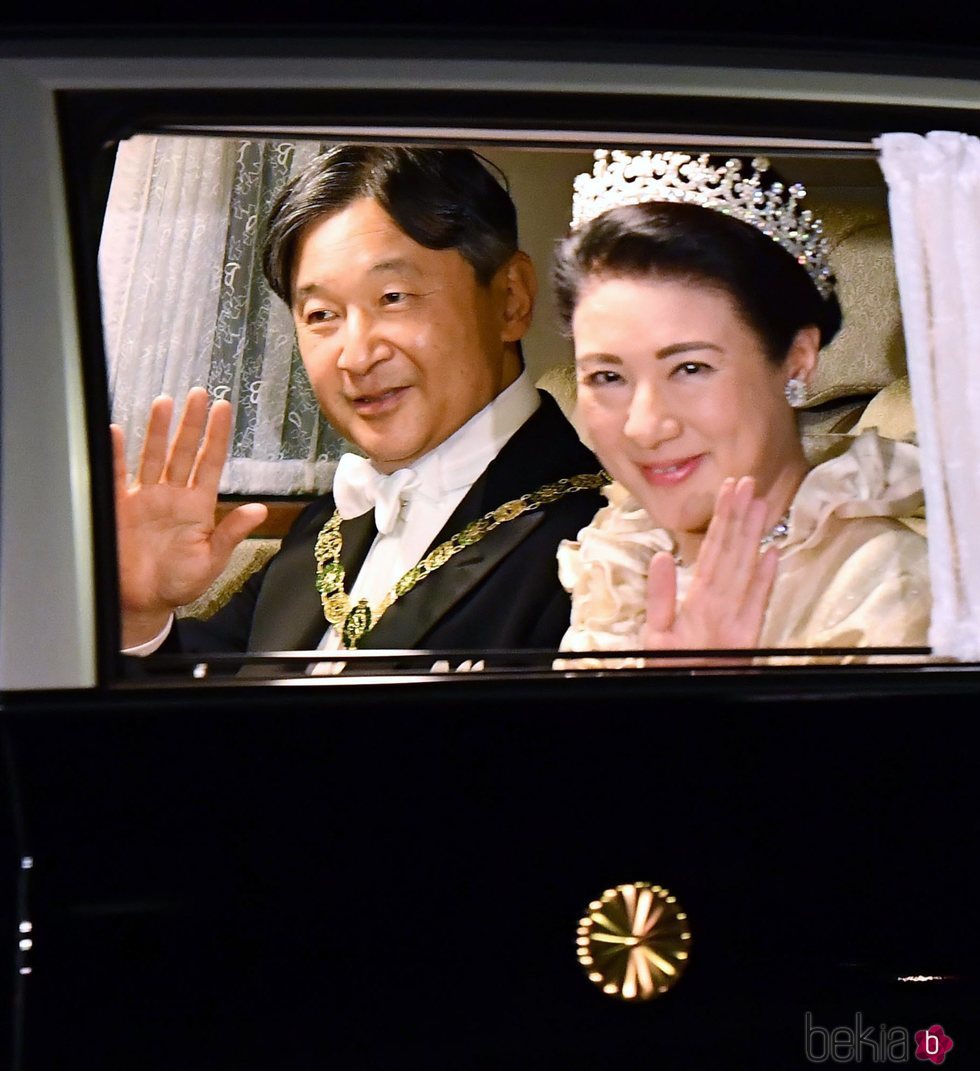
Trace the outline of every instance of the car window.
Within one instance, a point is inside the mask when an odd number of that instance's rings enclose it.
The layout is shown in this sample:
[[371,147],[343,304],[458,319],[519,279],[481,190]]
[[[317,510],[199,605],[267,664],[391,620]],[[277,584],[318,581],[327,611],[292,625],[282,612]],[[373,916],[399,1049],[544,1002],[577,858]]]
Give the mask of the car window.
[[[353,446],[332,430],[320,412],[299,356],[292,316],[262,278],[259,250],[263,216],[288,178],[332,144],[322,138],[165,135],[137,135],[118,143],[99,246],[99,277],[112,419],[124,429],[129,471],[138,463],[150,401],[160,392],[180,397],[192,386],[205,386],[211,399],[227,399],[234,411],[230,452],[221,477],[218,520],[247,500],[260,499],[269,507],[268,519],[238,546],[224,571],[202,594],[177,610],[178,620],[209,620],[271,561],[302,508],[330,489],[338,458]],[[811,465],[834,456],[867,428],[904,444],[918,442],[910,393],[885,182],[875,154],[867,148],[831,154],[775,147],[774,166],[807,188],[807,207],[823,221],[844,316],[842,329],[824,350],[797,419]],[[504,175],[518,209],[520,241],[536,266],[540,286],[533,324],[522,345],[531,379],[555,398],[587,445],[591,445],[578,413],[572,341],[561,327],[550,277],[555,243],[568,231],[573,177],[591,168],[594,144],[556,148],[468,143]],[[549,651],[530,659],[512,652],[502,662],[542,670],[587,670],[625,664],[600,653],[593,659],[554,661]],[[171,658],[179,672],[220,677],[241,667],[233,653],[215,650],[209,659]],[[817,651],[791,647],[788,654],[765,650],[734,659],[737,665],[814,663]],[[482,650],[447,658],[416,657],[398,662],[398,671],[480,665]],[[906,662],[928,656],[924,646],[898,642],[877,656],[878,662]],[[311,663],[296,657],[290,662],[253,659],[253,672],[308,673]],[[867,660],[852,649],[844,629],[840,643],[824,645],[827,662]],[[924,508],[914,504],[900,521],[925,536]],[[380,672],[377,655],[359,651],[357,657]],[[737,141],[730,138],[725,151],[738,153]]]

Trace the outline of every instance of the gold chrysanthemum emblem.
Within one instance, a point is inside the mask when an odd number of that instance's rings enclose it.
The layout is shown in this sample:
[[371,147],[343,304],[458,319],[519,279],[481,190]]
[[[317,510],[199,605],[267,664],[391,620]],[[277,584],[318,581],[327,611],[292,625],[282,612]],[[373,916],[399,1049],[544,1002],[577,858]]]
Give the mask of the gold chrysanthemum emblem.
[[577,955],[590,980],[601,988],[604,993],[628,1001],[644,1001],[665,993],[677,982],[687,965],[691,935],[688,928],[687,916],[668,889],[645,882],[635,882],[609,889],[588,905],[588,913],[580,920],[577,932]]

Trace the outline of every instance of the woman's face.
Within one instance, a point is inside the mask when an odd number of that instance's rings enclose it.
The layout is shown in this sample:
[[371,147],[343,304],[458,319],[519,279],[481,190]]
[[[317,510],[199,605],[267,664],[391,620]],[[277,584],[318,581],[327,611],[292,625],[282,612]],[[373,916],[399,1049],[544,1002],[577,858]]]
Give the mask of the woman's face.
[[673,531],[685,560],[695,552],[710,520],[718,490],[725,477],[754,476],[757,494],[770,504],[767,525],[775,524],[788,506],[807,468],[793,413],[784,396],[785,383],[793,374],[806,379],[815,363],[819,343],[817,328],[801,329],[781,366],[768,360],[758,335],[740,318],[727,292],[696,283],[642,277],[592,276],[583,287],[572,321],[578,381],[578,412],[586,434],[606,469],[635,496],[657,525]]

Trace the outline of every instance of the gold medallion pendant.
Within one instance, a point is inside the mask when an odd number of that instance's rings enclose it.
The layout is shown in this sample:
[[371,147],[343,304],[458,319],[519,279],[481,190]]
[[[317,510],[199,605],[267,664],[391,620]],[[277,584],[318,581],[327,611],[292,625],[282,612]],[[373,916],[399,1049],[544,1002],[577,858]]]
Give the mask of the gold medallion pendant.
[[597,489],[610,482],[610,477],[602,471],[565,478],[505,503],[464,527],[461,531],[435,548],[402,576],[374,610],[363,598],[353,605],[345,589],[345,571],[340,560],[343,541],[340,529],[341,519],[336,510],[321,530],[315,543],[316,583],[326,620],[337,629],[346,648],[353,651],[391,605],[423,579],[440,568],[458,552],[478,542],[499,526],[575,492]]

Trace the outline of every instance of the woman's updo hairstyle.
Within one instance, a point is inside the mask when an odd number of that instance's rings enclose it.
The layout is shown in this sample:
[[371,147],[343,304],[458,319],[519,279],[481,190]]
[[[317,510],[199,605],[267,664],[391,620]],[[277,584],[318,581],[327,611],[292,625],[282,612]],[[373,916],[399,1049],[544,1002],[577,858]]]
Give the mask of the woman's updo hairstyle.
[[841,325],[842,313],[835,294],[824,300],[804,267],[778,243],[747,222],[696,204],[653,201],[612,207],[581,226],[558,244],[553,272],[553,279],[559,316],[565,332],[570,335],[572,317],[583,290],[590,279],[618,277],[667,279],[714,288],[728,293],[744,322],[758,335],[770,360],[781,365],[798,330],[813,324],[819,329],[821,348],[830,342]]

